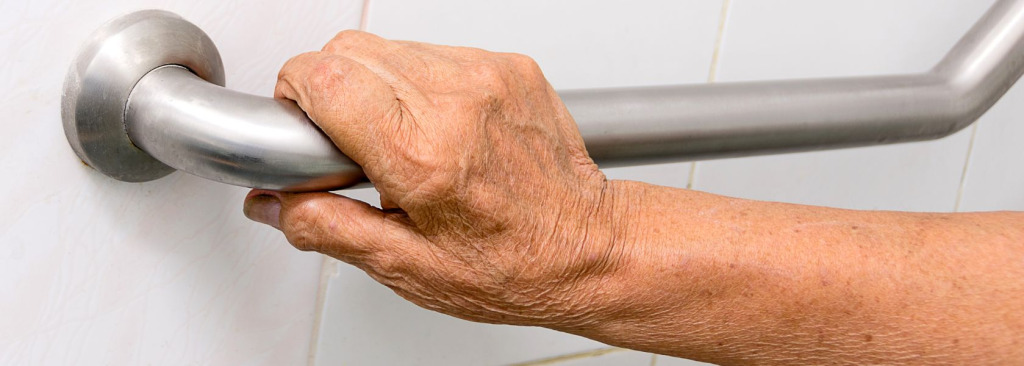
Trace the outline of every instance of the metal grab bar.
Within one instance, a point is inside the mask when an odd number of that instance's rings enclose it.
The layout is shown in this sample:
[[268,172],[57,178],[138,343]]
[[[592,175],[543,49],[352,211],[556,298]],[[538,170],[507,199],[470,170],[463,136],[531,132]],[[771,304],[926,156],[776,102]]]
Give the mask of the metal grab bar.
[[[577,123],[591,157],[602,167],[667,161],[792,152],[926,140],[944,137],[971,124],[989,109],[1024,73],[1024,0],[998,0],[933,70],[919,74],[886,76],[565,91],[559,93]],[[177,169],[220,182],[244,186],[297,191],[340,189],[365,180],[359,167],[339,152],[294,103],[224,90],[222,63],[211,40],[195,26],[168,12],[144,11],[117,19],[99,30],[81,52],[66,79],[62,110],[66,134],[73,148],[85,162],[117,180],[138,181],[156,179]]]
[[140,148],[158,160],[176,169],[217,181],[234,185],[298,191],[350,186],[364,180],[362,170],[336,148],[332,141],[317,128],[294,102],[240,93],[209,83],[181,66],[163,66],[149,73],[139,81],[129,97],[126,114],[128,136]]

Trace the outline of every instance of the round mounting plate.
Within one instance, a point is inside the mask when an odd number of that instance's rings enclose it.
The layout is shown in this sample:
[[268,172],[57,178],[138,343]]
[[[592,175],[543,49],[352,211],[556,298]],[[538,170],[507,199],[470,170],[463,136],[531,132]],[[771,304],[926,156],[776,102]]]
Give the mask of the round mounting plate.
[[66,76],[62,94],[62,117],[65,134],[72,148],[85,163],[106,175],[122,181],[139,182],[157,179],[171,173],[174,169],[158,161],[132,143],[127,134],[125,124],[125,111],[128,99],[136,83],[151,70],[170,64],[183,66],[207,81],[222,86],[225,80],[222,61],[213,42],[201,29],[173,13],[157,10],[146,10],[133,13],[111,20],[92,34],[80,49]]

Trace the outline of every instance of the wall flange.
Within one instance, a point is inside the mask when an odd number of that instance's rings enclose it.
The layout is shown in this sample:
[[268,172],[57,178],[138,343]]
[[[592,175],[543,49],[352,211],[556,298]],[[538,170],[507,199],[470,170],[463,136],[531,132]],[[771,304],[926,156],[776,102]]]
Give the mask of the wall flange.
[[174,64],[184,66],[206,81],[223,86],[225,79],[222,60],[213,42],[201,29],[172,13],[158,10],[146,10],[129,14],[110,21],[91,34],[88,40],[80,49],[67,74],[62,93],[62,117],[65,134],[72,148],[85,163],[106,175],[122,181],[137,182],[153,180],[170,174],[174,169],[160,162],[134,145],[127,135],[125,125],[125,111],[128,99],[136,83],[149,72],[161,66]]

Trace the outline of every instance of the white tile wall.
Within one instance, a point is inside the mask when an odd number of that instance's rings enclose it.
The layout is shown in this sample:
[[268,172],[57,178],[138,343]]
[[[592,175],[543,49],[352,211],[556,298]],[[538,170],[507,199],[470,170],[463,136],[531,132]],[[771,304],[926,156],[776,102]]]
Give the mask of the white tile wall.
[[976,135],[959,206],[960,211],[1024,210],[1024,136],[1024,84],[1019,83],[978,122]]
[[[730,81],[903,73],[925,71],[940,59],[994,1],[990,0],[907,0],[829,1],[805,0],[733,0],[721,53],[718,81]],[[861,209],[884,209],[930,211],[953,211],[970,139],[970,131],[963,131],[939,141],[903,145],[703,162],[697,165],[693,188],[731,196]]]
[[[308,3],[174,0],[68,1],[0,1],[0,111],[5,112],[0,137],[0,261],[0,364],[244,364],[293,365],[301,363],[375,365],[410,364],[476,365],[527,362],[607,347],[596,342],[547,330],[468,323],[416,308],[342,263],[327,262],[321,314],[314,313],[321,258],[292,250],[276,232],[244,220],[239,210],[244,191],[181,174],[145,184],[116,183],[81,165],[64,140],[59,117],[60,84],[78,43],[104,20],[132,10],[158,8],[172,10],[199,24],[221,47],[231,88],[269,96],[278,67],[291,55],[317,49],[337,31],[359,25],[362,0],[316,1]],[[526,53],[537,59],[557,89],[704,82],[712,65],[723,0],[586,1],[370,0],[369,30],[388,37]],[[745,197],[846,207],[949,211],[958,207],[962,210],[1024,209],[1024,113],[1020,86],[981,120],[971,148],[971,129],[941,141],[888,147],[702,162],[692,178],[698,189]],[[717,75],[718,81],[857,75],[922,71],[931,66],[994,0],[730,0]],[[609,177],[641,180],[671,186],[687,186],[690,163],[608,170]],[[692,361],[620,350],[596,357],[567,359],[558,365],[687,365]],[[346,193],[375,203],[372,189]],[[318,325],[317,341],[310,345],[313,326]]]
[[[536,59],[553,85],[559,89],[704,82],[707,78],[716,39],[722,5],[720,1],[632,1],[618,0],[597,2],[584,0],[562,1],[531,0],[518,2],[462,0],[403,1],[397,0],[372,0],[370,4],[368,30],[388,38],[479,47],[491,50],[524,53]],[[599,348],[605,345],[577,337],[537,328],[520,328],[469,323],[429,312],[413,306],[366,278],[365,274],[343,266],[328,284],[317,354],[318,364],[329,365],[342,363],[371,365],[416,364],[473,365],[515,363]],[[614,179],[644,180],[659,184],[685,187],[691,166],[686,163],[612,169],[607,174]],[[377,199],[372,191],[355,194],[371,203]]]
[[413,1],[391,0],[371,0],[367,30],[388,38],[478,47],[496,51],[525,53],[538,61],[551,83],[558,89],[637,85],[652,85],[704,81],[707,77],[721,10],[721,1],[695,0],[648,0],[642,1],[620,0],[566,0],[558,1],[536,0],[510,1],[488,0],[429,0]]
[[[654,365],[654,355],[634,351],[618,349],[613,349],[608,353],[599,355],[595,357],[575,358],[571,355],[564,360],[559,360],[553,364],[561,366],[647,366]],[[530,366],[537,365],[548,365],[553,363],[542,363],[529,364]]]
[[321,338],[317,348],[317,365],[498,365],[539,359],[575,351],[597,349],[607,346],[583,338],[575,337],[544,329],[481,324],[468,322],[418,308],[370,279],[360,270],[339,262],[332,262],[334,272],[330,279],[321,326]]
[[293,365],[305,363],[310,345],[320,259],[318,255],[297,252],[283,241],[280,234],[244,219],[240,209],[245,190],[178,174],[145,185],[115,182],[84,166],[69,148],[62,131],[59,108],[62,80],[78,46],[90,32],[109,18],[135,10],[157,7],[174,11],[199,24],[219,45],[226,63],[229,85],[238,90],[269,95],[282,61],[303,50],[316,49],[337,30],[358,26],[361,1],[325,1],[298,7],[286,3],[226,1],[0,1],[0,127],[0,285],[0,365]]

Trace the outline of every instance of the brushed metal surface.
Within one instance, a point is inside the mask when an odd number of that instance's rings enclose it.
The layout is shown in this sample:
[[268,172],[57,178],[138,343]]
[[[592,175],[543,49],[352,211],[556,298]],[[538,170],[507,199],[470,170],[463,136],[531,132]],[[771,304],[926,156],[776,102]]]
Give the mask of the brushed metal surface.
[[180,66],[165,66],[154,70],[141,79],[130,96],[126,116],[129,136],[135,144],[158,160],[176,169],[219,182],[242,186],[291,191],[320,190],[357,184],[364,179],[362,170],[336,148],[332,141],[317,128],[294,102],[251,95],[230,90],[207,82]]
[[[950,135],[979,119],[1024,73],[1024,0],[999,0],[933,69],[916,74],[883,76],[560,91],[560,95],[577,123],[591,157],[602,167],[843,148],[935,139]],[[165,165],[216,181],[243,186],[296,191],[340,189],[366,181],[359,167],[342,155],[294,103],[237,93],[208,83],[210,76],[183,62],[189,51],[151,46],[134,52],[151,52],[179,60],[162,62],[187,66],[202,79],[181,68],[153,66],[140,75],[133,91],[126,83],[94,83],[77,75],[84,73],[73,67],[68,79],[72,91],[65,94],[65,129],[69,129],[68,109],[78,112],[101,108],[101,115],[114,120],[118,109],[110,106],[120,100],[127,106],[127,134],[116,136],[110,123],[98,125],[104,134],[82,134],[82,123],[73,117],[68,139],[86,162],[112,177],[131,181],[157,177],[167,170],[145,159],[145,153],[125,147],[129,139]],[[124,58],[139,57],[151,60],[152,55],[128,55],[122,51],[111,56],[96,58],[85,72],[99,70],[121,76],[118,80],[132,80],[143,67],[130,64],[130,72],[122,72]],[[104,42],[119,42],[118,26],[93,38],[86,50],[108,48]],[[109,99],[96,100],[74,90],[78,85],[115,90]],[[166,21],[168,28],[154,33],[165,34],[196,31],[177,22]],[[111,157],[124,155],[147,164],[106,164]],[[197,40],[204,58],[216,50],[205,36]],[[145,13],[135,13],[134,22],[160,27],[161,22],[145,22]],[[68,107],[68,94],[78,102]],[[117,153],[95,153],[110,148]],[[87,143],[101,148],[83,149]]]
[[61,111],[65,134],[74,151],[85,163],[110,177],[124,181],[137,182],[153,180],[171,173],[173,169],[160,162],[135,146],[126,134],[124,117],[128,97],[136,83],[150,71],[163,65],[174,64],[185,66],[211,84],[224,85],[225,79],[222,61],[213,42],[202,30],[172,13],[158,10],[146,10],[129,14],[110,21],[91,34],[80,49],[66,76],[62,92]]

